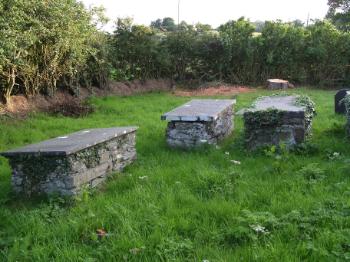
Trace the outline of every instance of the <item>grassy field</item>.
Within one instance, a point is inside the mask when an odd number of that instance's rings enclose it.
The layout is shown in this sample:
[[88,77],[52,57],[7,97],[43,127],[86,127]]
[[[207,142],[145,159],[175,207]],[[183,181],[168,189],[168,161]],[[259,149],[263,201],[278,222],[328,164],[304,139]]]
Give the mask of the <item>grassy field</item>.
[[[75,119],[36,114],[25,120],[0,119],[0,150],[5,150],[65,134],[85,128],[136,125],[140,127],[137,137],[138,160],[121,174],[110,179],[102,189],[84,193],[75,201],[57,198],[29,200],[17,199],[11,194],[10,179],[10,169],[5,159],[0,159],[0,261],[211,261],[341,261],[350,259],[350,141],[346,139],[344,129],[345,117],[334,115],[333,96],[335,92],[304,89],[299,89],[293,92],[309,94],[316,103],[318,114],[314,121],[313,136],[304,147],[295,152],[274,152],[270,150],[253,153],[245,152],[243,145],[243,122],[238,116],[235,120],[235,133],[218,148],[209,147],[189,152],[169,149],[165,142],[165,122],[160,121],[161,114],[189,100],[164,93],[158,93],[129,97],[95,98],[91,100],[98,110],[87,118]],[[268,94],[267,90],[239,95],[237,109],[247,106],[257,97]],[[97,239],[96,229],[103,229],[108,232],[107,238]],[[234,165],[230,160],[241,161],[241,165]]]

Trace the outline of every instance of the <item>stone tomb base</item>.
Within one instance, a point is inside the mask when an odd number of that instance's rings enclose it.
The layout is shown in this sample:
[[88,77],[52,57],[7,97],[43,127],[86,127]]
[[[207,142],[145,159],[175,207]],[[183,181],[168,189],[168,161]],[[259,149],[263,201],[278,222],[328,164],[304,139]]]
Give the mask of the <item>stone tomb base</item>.
[[183,148],[191,148],[206,144],[217,144],[218,142],[231,134],[233,130],[233,105],[236,100],[211,100],[194,100],[162,116],[162,119],[169,121],[166,132],[166,140],[169,146]]
[[308,135],[311,133],[312,120],[314,115],[313,103],[311,100],[295,96],[274,96],[272,97],[264,97],[259,99],[254,103],[253,107],[244,113],[245,135],[248,149],[253,150],[262,147],[284,144],[288,147],[298,144],[303,143]]
[[8,158],[13,171],[12,182],[14,191],[28,196],[35,195],[57,193],[61,195],[75,195],[85,187],[95,187],[106,179],[109,174],[120,171],[129,164],[133,162],[136,158],[135,140],[136,136],[136,128],[132,127],[116,128],[96,129],[86,130],[40,143],[4,153],[2,155]]

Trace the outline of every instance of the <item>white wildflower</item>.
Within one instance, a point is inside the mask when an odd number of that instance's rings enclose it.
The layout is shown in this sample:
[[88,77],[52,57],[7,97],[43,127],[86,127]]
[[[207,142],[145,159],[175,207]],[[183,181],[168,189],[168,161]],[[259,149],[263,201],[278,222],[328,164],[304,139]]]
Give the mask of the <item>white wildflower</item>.
[[235,164],[236,165],[241,165],[241,162],[240,161],[232,160],[231,159],[231,163]]
[[251,229],[255,231],[258,234],[262,234],[264,235],[269,234],[269,231],[264,227],[260,225],[250,225]]

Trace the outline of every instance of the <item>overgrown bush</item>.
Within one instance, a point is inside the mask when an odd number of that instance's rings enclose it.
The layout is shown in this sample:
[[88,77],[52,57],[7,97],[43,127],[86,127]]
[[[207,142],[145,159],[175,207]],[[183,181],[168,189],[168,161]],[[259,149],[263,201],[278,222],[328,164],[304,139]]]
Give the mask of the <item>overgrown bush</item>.
[[[279,21],[262,23],[258,30],[262,33],[255,33],[257,25],[244,18],[228,22],[213,30],[210,25],[200,24],[192,25],[182,22],[178,25],[170,18],[158,19],[148,26],[134,24],[131,18],[118,19],[114,33],[110,34],[98,30],[97,25],[104,20],[102,8],[85,9],[82,3],[76,0],[41,1],[37,0],[18,0],[14,1],[0,0],[0,100],[8,100],[11,94],[22,93],[29,95],[40,93],[52,95],[58,87],[68,89],[74,93],[81,86],[87,87],[96,86],[102,88],[107,87],[109,79],[121,81],[156,78],[170,78],[176,81],[205,82],[222,81],[234,84],[263,84],[269,78],[284,78],[298,84],[329,86],[350,84],[350,35],[346,25],[339,27],[339,20],[331,18],[334,24],[327,20],[317,21],[307,27],[297,21],[286,23]],[[330,11],[336,11],[336,7],[331,5]],[[348,10],[343,8],[346,16]]]
[[95,10],[89,11],[84,8],[83,4],[74,0],[50,0],[46,1],[32,0],[20,0],[14,1],[0,0],[0,92],[4,100],[8,100],[11,94],[20,92],[29,95],[34,95],[41,92],[51,95],[55,92],[59,82],[68,79],[69,85],[78,80],[79,74],[84,68],[87,59],[95,54],[96,50],[91,43],[97,34],[97,30],[94,21]]
[[75,98],[75,99],[64,100],[62,101],[57,101],[51,104],[48,108],[48,113],[54,115],[58,115],[75,118],[84,117],[85,117],[94,112],[95,108],[91,105],[85,102],[80,101],[80,100]]
[[266,22],[260,35],[254,34],[255,26],[248,20],[242,18],[236,21],[230,21],[214,30],[209,26],[198,24],[194,26],[182,22],[176,30],[162,30],[161,26],[156,26],[149,27],[133,25],[130,19],[119,19],[117,29],[112,37],[114,46],[113,55],[114,76],[119,80],[128,80],[138,78],[150,78],[169,77],[179,81],[195,80],[200,82],[217,81],[223,81],[235,84],[263,84],[269,78],[284,78],[298,84],[304,84],[330,86],[342,85],[350,82],[349,72],[350,52],[350,33],[340,31],[328,21],[317,21],[313,24],[306,27],[299,23]]

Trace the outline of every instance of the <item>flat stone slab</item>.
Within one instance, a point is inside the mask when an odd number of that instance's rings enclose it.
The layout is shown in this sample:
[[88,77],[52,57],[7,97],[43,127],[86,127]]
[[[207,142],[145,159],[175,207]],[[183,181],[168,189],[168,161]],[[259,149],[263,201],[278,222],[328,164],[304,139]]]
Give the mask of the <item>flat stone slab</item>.
[[109,128],[89,129],[80,131],[66,136],[62,136],[35,144],[30,145],[17,149],[8,151],[0,154],[1,155],[7,157],[15,156],[20,155],[32,155],[39,154],[45,156],[65,156],[73,154],[82,150],[96,145],[105,142],[123,135],[128,134],[137,130],[137,127],[119,127],[117,128]]
[[221,100],[209,99],[197,99],[189,102],[161,116],[162,120],[172,121],[193,122],[198,121],[209,122],[217,120],[221,112],[228,108],[233,106],[236,102],[236,100],[220,99]]
[[291,112],[304,112],[305,108],[302,106],[298,106],[296,105],[296,101],[297,97],[295,96],[273,96],[269,97],[263,97],[257,100],[254,104],[252,108],[251,108],[247,110],[252,112],[257,111],[262,111],[272,109],[276,109],[280,111]]

